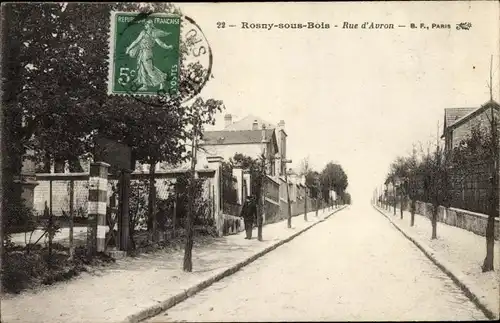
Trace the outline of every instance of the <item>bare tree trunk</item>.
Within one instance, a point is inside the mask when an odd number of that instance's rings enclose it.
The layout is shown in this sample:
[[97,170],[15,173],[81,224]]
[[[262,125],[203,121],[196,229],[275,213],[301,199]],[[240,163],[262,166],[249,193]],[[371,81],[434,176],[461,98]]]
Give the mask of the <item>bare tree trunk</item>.
[[194,201],[195,173],[197,145],[196,129],[196,125],[195,125],[192,148],[190,177],[189,188],[188,204],[186,220],[186,238],[184,258],[183,266],[183,270],[187,272],[192,272],[192,254],[193,242],[194,230],[193,226],[194,216],[193,212],[194,206]]
[[263,241],[262,231],[263,227],[263,217],[265,202],[263,201],[257,215],[257,235],[258,241]]
[[486,256],[483,263],[482,267],[482,271],[485,272],[494,270],[494,224],[495,218],[491,213],[488,217],[486,231]]
[[74,250],[75,252],[73,239],[74,237],[74,182],[72,179],[70,182],[70,187],[69,192],[70,190],[69,213],[70,211],[69,218],[69,257],[70,261],[73,261],[74,257]]
[[192,272],[192,258],[193,238],[194,234],[193,225],[193,191],[192,187],[194,186],[194,171],[191,171],[190,182],[190,193],[188,199],[188,207],[186,219],[186,238],[184,258],[183,266],[183,270],[187,272]]
[[304,220],[307,221],[308,221],[307,216],[307,197],[308,199],[307,192],[307,187],[305,190],[305,195],[304,210]]
[[[394,197],[393,204],[393,215],[396,216],[397,200],[397,196],[395,188],[394,190],[394,194],[393,199]],[[394,184],[393,182],[393,187],[395,187]]]
[[411,206],[410,210],[411,214],[411,221],[410,225],[413,226],[414,226],[415,219],[416,205],[416,201],[415,199],[411,199]]
[[434,204],[432,210],[432,216],[431,220],[432,228],[432,234],[431,239],[437,239],[437,221],[439,206],[438,204]]
[[153,160],[150,165],[149,174],[149,185],[148,208],[148,229],[152,234],[152,238],[153,242],[157,242],[157,230],[156,207],[156,194],[155,175],[156,161]]
[[316,218],[318,216],[319,206],[319,200],[320,199],[316,198],[316,210],[315,214]]
[[178,196],[177,192],[177,188],[176,186],[175,190],[173,206],[173,219],[172,223],[173,227],[172,231],[173,230],[172,234],[173,238],[176,238],[176,232],[177,226],[176,228],[177,222],[177,202]]
[[52,180],[50,180],[49,183],[49,209],[48,230],[48,253],[47,262],[49,269],[52,268],[52,245],[54,234],[53,212],[53,207],[52,209],[53,201],[53,187]]
[[404,197],[405,196],[401,195],[400,200],[400,219],[403,219],[403,211],[404,213],[403,209],[405,205],[404,201],[405,203]]
[[494,225],[495,227],[495,217],[498,216],[499,198],[499,179],[500,173],[498,156],[499,154],[499,150],[498,125],[496,117],[493,111],[493,107],[491,107],[491,140],[492,138],[491,149],[492,156],[491,165],[491,172],[490,205],[490,211],[488,215],[487,225],[485,234],[486,238],[486,255],[482,267],[482,271],[485,272],[494,270],[494,246],[495,242],[494,238],[495,232]]

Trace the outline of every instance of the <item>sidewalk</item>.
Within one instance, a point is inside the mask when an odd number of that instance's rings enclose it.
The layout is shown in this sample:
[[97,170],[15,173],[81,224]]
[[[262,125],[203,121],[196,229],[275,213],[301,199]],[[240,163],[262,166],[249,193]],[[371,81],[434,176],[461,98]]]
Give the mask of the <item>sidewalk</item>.
[[308,222],[304,221],[303,214],[292,218],[292,229],[287,229],[286,220],[264,226],[263,231],[263,242],[256,240],[256,229],[254,229],[252,241],[244,239],[244,232],[215,239],[204,246],[196,246],[193,250],[193,273],[182,272],[183,249],[172,252],[159,252],[144,254],[136,258],[125,258],[93,275],[85,273],[73,280],[57,284],[38,291],[30,291],[3,299],[1,305],[3,322],[120,322],[124,321],[137,322],[160,312],[216,281],[228,275],[311,227],[319,223],[333,213],[343,208],[332,210],[320,210],[317,218],[313,212],[308,213]]
[[392,207],[390,211],[376,208],[385,214],[388,219],[406,235],[424,250],[448,274],[454,275],[458,283],[467,293],[471,292],[470,298],[474,298],[484,307],[498,318],[500,309],[499,305],[500,299],[499,279],[500,263],[500,243],[495,241],[495,271],[483,273],[481,268],[486,252],[486,238],[463,229],[438,222],[437,227],[437,239],[431,240],[432,227],[430,219],[416,213],[414,227],[410,226],[411,213],[406,210],[403,214],[403,220],[400,219],[400,209],[394,217]]

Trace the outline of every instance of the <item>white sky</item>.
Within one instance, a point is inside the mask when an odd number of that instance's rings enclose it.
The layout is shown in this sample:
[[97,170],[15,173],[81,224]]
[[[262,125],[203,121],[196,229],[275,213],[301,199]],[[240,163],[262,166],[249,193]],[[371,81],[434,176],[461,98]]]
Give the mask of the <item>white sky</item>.
[[[410,153],[413,142],[435,142],[438,124],[443,125],[443,109],[450,107],[477,107],[489,99],[488,87],[490,55],[494,54],[494,99],[499,100],[499,6],[496,1],[480,2],[463,2],[386,3],[240,3],[178,4],[184,14],[194,19],[203,30],[213,50],[214,56],[213,73],[214,77],[201,93],[203,97],[223,100],[227,110],[218,116],[217,128],[223,128],[223,114],[229,113],[243,117],[251,113],[276,123],[281,119],[285,119],[288,136],[287,152],[296,167],[302,158],[308,156],[314,168],[320,171],[330,160],[340,163],[347,172],[350,184],[348,189],[355,199],[370,198],[374,188],[382,183],[390,163],[397,155]],[[408,25],[410,22],[439,23],[451,24],[451,30],[413,30],[407,29],[381,30],[349,30],[332,27],[336,24],[341,25],[345,21],[360,24],[367,21]],[[320,30],[245,30],[240,28],[242,21],[266,23],[279,23],[312,21],[329,23],[332,28]],[[460,22],[472,22],[470,31],[457,31],[454,26]],[[236,28],[217,29],[217,21],[236,24]]]

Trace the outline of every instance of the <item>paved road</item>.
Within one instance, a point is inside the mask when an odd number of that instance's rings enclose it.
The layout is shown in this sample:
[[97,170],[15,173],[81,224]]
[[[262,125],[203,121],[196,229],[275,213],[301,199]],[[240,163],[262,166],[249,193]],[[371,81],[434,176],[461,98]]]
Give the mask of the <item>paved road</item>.
[[456,285],[383,217],[368,205],[353,205],[349,209],[342,211],[293,240],[254,262],[235,274],[211,286],[188,300],[153,318],[148,322],[199,321],[279,321],[324,320],[328,321],[367,320],[482,320],[487,319],[462,293]]

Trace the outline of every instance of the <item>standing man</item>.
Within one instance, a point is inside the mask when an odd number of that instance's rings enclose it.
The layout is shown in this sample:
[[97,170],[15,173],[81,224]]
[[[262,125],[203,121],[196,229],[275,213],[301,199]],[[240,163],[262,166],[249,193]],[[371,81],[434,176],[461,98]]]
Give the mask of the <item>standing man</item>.
[[257,211],[256,206],[254,200],[251,196],[247,196],[246,200],[242,208],[241,215],[241,217],[243,217],[246,234],[245,240],[246,239],[251,239],[252,235],[253,225],[255,217],[256,219]]

